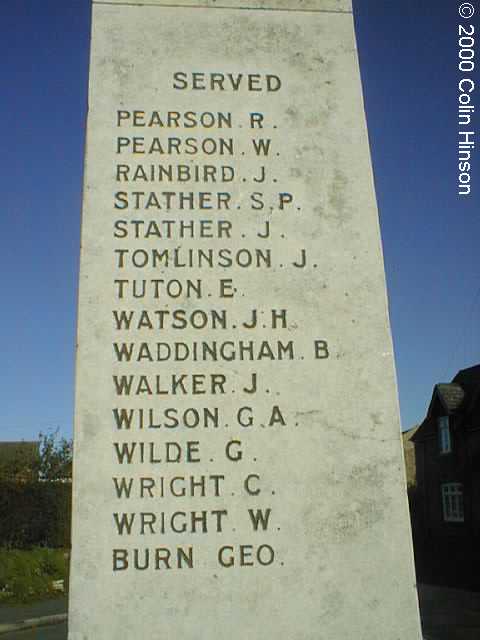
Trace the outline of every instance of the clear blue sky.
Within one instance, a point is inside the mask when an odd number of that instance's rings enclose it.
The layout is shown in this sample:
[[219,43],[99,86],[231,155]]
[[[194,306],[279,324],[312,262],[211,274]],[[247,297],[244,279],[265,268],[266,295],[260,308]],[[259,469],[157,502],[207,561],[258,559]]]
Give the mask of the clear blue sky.
[[[475,154],[471,197],[457,196],[457,178],[458,32],[459,17],[457,0],[358,0],[355,4],[356,27],[383,238],[393,335],[395,346],[403,428],[407,428],[423,418],[434,382],[450,380],[458,369],[480,362],[480,286],[478,253],[480,234],[480,152]],[[42,431],[58,427],[65,437],[72,434],[76,300],[90,11],[88,0],[5,0],[0,8],[3,88],[0,106],[2,208],[0,242],[2,305],[0,317],[1,367],[0,439],[33,439]],[[478,115],[473,127],[480,131],[480,78],[477,74]],[[473,21],[480,34],[480,0],[473,0],[478,12]],[[480,69],[480,36],[477,61]]]

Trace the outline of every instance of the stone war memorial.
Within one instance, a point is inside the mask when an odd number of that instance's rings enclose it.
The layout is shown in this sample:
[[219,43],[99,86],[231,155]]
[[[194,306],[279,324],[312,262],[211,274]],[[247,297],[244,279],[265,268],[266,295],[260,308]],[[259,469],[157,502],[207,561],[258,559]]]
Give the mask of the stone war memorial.
[[93,3],[89,97],[82,223],[77,362],[73,524],[69,640],[417,640],[421,639],[401,444],[396,384],[379,226],[350,0],[111,0]]

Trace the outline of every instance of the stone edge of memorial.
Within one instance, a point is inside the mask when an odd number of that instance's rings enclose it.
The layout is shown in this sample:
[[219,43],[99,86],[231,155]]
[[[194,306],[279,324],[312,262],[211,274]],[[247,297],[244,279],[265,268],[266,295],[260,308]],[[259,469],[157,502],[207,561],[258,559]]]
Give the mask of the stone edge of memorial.
[[312,11],[348,13],[352,13],[352,0],[92,0],[93,4],[127,5],[146,6],[178,6],[208,8],[237,9],[260,9],[269,10]]

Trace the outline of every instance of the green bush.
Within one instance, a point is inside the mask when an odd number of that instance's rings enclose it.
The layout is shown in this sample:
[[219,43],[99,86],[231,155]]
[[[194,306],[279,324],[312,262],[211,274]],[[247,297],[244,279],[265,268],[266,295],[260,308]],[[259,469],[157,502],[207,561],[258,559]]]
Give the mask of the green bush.
[[1,601],[22,602],[58,595],[58,591],[53,588],[52,582],[56,580],[66,580],[68,565],[68,560],[63,550],[55,549],[41,549],[37,548],[29,551],[19,550],[0,549],[0,593]]
[[43,574],[50,577],[55,580],[64,578],[65,572],[65,555],[62,550],[52,549],[41,549],[33,551],[37,555],[40,567]]

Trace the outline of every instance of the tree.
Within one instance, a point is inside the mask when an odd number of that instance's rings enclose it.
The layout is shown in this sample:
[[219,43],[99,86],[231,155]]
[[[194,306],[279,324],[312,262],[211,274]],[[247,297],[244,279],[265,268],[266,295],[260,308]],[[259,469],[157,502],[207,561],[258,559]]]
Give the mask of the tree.
[[58,429],[47,434],[39,433],[40,448],[38,474],[40,479],[50,481],[70,479],[72,475],[73,441],[59,436]]
[[53,481],[71,479],[72,473],[73,441],[59,436],[58,429],[44,434],[40,432],[38,442],[9,442],[1,443],[0,452],[0,480],[24,483],[40,481]]

